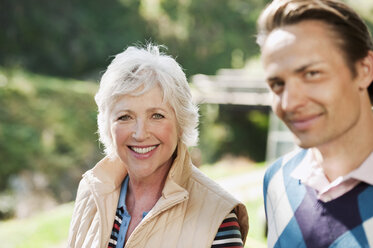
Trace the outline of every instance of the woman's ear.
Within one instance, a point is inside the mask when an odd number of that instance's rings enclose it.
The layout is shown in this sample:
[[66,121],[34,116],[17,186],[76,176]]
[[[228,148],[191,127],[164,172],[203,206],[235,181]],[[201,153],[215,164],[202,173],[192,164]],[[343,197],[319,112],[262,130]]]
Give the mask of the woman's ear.
[[359,83],[359,89],[367,89],[372,82],[373,80],[373,51],[369,51],[366,57],[359,61],[357,67],[357,71],[359,79],[358,85]]

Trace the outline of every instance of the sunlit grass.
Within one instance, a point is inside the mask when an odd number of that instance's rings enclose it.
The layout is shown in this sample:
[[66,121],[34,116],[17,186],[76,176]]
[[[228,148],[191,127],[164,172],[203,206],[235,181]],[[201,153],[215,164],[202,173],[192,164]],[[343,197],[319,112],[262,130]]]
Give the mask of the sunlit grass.
[[265,228],[265,219],[263,202],[262,198],[258,198],[258,199],[251,201],[245,203],[248,212],[249,218],[249,232],[247,238],[246,246],[244,247],[251,248],[257,248],[266,247]]
[[224,161],[216,164],[210,165],[212,164],[205,164],[199,167],[199,169],[211,178],[211,179],[216,180],[229,177],[238,175],[248,173],[257,169],[263,166],[264,166],[264,162],[262,163],[250,164],[246,163],[242,163],[237,165],[237,161],[233,161],[232,164],[229,164],[229,161]]
[[245,173],[249,173],[249,172],[254,170],[254,168],[250,166],[245,167],[239,166],[232,166],[232,168],[228,168],[223,166],[218,166],[204,165],[199,168],[202,171],[212,179],[215,180],[233,176]]
[[73,203],[61,205],[52,210],[37,214],[29,218],[5,221],[0,222],[0,247],[15,248],[38,248],[57,247],[66,240],[72,212],[73,208]]

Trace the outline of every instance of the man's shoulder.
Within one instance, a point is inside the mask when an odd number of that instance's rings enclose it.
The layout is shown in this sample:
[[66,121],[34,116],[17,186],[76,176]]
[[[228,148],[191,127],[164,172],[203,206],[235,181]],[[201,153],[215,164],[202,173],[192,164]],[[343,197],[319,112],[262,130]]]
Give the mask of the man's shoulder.
[[296,168],[304,158],[309,150],[305,149],[298,148],[286,154],[279,158],[268,167],[265,173],[264,180],[265,185],[267,183],[272,179],[275,174],[281,170],[286,170],[288,174]]

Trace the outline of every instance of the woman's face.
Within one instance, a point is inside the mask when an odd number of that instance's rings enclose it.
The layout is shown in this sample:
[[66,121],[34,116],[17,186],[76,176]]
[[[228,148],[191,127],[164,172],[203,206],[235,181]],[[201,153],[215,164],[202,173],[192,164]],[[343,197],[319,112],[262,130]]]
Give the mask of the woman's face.
[[177,120],[174,111],[169,104],[163,101],[163,93],[158,86],[141,95],[137,96],[124,95],[115,103],[110,116],[111,120],[111,133],[115,149],[118,156],[124,163],[132,180],[147,180],[164,178],[168,171],[172,163],[172,156],[176,148],[178,140]]

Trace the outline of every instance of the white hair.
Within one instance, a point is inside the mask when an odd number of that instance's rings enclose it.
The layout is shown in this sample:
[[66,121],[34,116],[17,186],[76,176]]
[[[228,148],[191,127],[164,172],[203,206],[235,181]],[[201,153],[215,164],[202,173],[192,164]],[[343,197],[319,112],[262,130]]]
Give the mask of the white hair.
[[[117,99],[126,94],[133,95],[141,95],[156,86],[159,85],[163,93],[163,99],[168,102],[175,112],[176,117],[179,130],[181,134],[180,141],[189,146],[195,146],[198,141],[198,110],[197,106],[193,104],[190,89],[185,74],[179,64],[171,57],[159,51],[159,46],[150,44],[145,48],[129,46],[124,52],[117,54],[101,78],[99,90],[95,96],[95,100],[98,107],[98,112],[97,121],[98,125],[99,139],[104,146],[106,155],[111,156],[115,155],[115,151],[113,141],[110,130],[110,112]],[[139,92],[140,87],[144,88]]]

